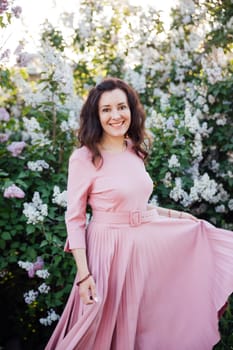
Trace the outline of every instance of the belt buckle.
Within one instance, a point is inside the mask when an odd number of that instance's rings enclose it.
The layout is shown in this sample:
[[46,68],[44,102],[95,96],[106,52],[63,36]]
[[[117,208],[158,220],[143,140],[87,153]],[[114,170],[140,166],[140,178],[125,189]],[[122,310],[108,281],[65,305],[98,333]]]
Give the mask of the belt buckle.
[[132,226],[136,226],[140,225],[142,221],[141,220],[141,212],[138,210],[134,211],[131,211],[130,213],[129,222],[130,220],[130,225]]

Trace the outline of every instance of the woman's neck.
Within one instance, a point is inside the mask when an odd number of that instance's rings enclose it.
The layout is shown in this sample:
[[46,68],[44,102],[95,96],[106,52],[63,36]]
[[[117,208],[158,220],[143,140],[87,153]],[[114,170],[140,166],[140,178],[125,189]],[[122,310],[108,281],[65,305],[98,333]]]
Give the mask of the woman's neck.
[[127,143],[125,139],[126,138],[104,138],[100,143],[100,148],[103,150],[111,152],[121,152],[125,150]]

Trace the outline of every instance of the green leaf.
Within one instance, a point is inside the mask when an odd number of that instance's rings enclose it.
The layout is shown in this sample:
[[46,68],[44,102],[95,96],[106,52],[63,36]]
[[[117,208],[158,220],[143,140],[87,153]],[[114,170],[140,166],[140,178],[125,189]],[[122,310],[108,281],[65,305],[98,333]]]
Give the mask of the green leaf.
[[2,239],[6,240],[10,240],[11,238],[11,236],[9,232],[4,232],[1,236]]

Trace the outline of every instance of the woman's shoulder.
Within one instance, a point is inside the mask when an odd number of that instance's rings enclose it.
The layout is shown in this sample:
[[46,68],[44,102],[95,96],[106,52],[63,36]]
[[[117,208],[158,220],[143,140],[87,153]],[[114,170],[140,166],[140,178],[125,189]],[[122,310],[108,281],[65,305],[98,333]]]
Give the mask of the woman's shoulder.
[[87,161],[91,161],[92,157],[91,152],[86,146],[82,146],[78,148],[76,148],[74,149],[70,157],[71,162],[73,160]]

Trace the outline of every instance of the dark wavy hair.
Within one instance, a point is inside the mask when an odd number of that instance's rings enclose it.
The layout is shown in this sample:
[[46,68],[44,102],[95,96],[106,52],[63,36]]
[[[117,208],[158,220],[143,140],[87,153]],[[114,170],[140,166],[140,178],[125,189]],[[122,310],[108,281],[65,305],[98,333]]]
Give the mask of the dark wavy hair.
[[120,89],[126,94],[131,114],[131,122],[126,136],[132,141],[132,147],[135,153],[144,160],[147,158],[148,154],[145,140],[147,137],[145,130],[145,112],[140,102],[138,95],[135,90],[122,80],[117,78],[106,78],[100,83],[91,89],[81,110],[80,117],[80,126],[78,132],[78,139],[80,147],[85,145],[92,153],[92,162],[96,165],[100,162],[101,165],[103,161],[101,153],[98,147],[102,137],[103,131],[99,118],[99,101],[102,94],[107,91],[111,91],[116,89]]

